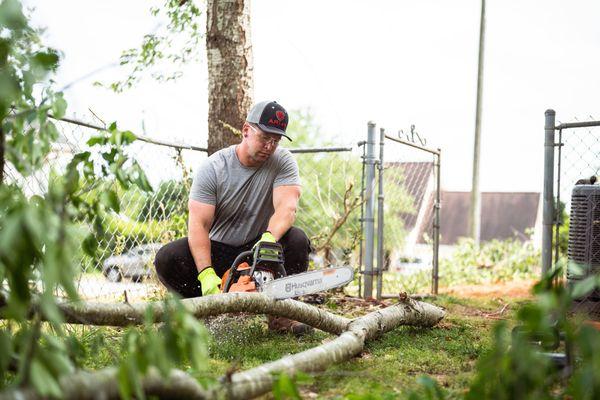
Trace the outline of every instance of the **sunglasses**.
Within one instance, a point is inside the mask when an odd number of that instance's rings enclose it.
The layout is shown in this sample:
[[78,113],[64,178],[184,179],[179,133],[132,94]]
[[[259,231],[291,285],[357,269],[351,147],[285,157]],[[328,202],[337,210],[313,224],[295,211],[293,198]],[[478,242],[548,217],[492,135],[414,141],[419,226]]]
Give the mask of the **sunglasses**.
[[257,134],[256,136],[261,143],[265,146],[268,145],[272,145],[273,147],[277,147],[281,139],[282,138],[275,138],[269,137],[257,128],[252,125],[249,124],[252,128]]

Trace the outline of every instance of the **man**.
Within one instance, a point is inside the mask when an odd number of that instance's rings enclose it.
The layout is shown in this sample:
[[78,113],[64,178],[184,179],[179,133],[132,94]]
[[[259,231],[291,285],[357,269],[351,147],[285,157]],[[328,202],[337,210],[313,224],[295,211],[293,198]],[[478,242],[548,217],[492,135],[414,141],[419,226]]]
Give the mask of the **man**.
[[[297,164],[289,151],[278,147],[281,137],[291,140],[285,133],[288,122],[288,115],[285,109],[275,101],[264,101],[255,105],[250,112],[242,128],[242,143],[221,150],[210,156],[197,171],[192,184],[188,206],[189,210],[188,237],[167,244],[156,254],[155,265],[159,279],[166,287],[186,298],[218,293],[222,277],[240,252],[252,249],[257,242],[279,242],[283,248],[287,275],[307,271],[310,242],[303,231],[293,226],[300,193],[300,182]],[[269,329],[301,334],[309,330],[308,326],[288,319],[269,317]]]

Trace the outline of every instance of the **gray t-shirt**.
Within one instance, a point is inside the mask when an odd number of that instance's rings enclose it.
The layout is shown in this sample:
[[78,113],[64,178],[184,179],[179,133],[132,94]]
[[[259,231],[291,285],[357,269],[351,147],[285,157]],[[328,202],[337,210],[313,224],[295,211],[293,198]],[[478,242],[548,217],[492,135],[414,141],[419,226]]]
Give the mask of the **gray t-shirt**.
[[210,239],[230,245],[237,246],[247,243],[258,236],[266,230],[270,218],[274,212],[273,203],[273,188],[284,185],[300,185],[297,163],[289,151],[279,147],[260,167],[247,167],[241,164],[235,151],[236,144],[212,154],[195,173],[190,193],[190,199],[216,206],[214,220],[209,235]]

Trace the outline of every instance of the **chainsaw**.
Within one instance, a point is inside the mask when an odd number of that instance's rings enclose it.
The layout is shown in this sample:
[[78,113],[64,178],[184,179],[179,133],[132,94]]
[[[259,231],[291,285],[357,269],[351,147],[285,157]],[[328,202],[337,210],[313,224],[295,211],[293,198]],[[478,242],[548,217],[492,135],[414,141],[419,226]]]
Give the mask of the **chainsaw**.
[[221,291],[225,293],[232,292],[260,292],[275,299],[286,299],[319,292],[339,287],[349,283],[354,278],[354,270],[349,266],[335,266],[287,276],[284,263],[283,249],[279,243],[260,242],[251,250],[242,252],[237,256],[229,270],[226,271],[222,278]]

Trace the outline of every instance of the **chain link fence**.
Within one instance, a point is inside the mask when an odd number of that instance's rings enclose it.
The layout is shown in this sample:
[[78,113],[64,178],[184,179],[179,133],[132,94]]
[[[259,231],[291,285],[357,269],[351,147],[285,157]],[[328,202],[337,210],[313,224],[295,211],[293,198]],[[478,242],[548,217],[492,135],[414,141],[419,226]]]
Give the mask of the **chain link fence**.
[[577,182],[592,177],[597,177],[600,173],[600,121],[596,120],[591,116],[586,120],[563,123],[556,123],[554,110],[547,110],[546,115],[546,148],[544,177],[545,181],[544,192],[544,233],[546,237],[543,241],[543,272],[547,272],[561,259],[566,259],[567,254],[568,228],[568,219],[571,213],[571,193]]
[[[125,191],[115,184],[109,188],[118,192],[120,199],[120,212],[107,215],[105,219],[106,234],[98,239],[98,258],[93,260],[85,255],[82,249],[76,261],[81,267],[76,282],[81,298],[112,301],[126,299],[130,301],[162,296],[164,289],[157,279],[153,265],[154,256],[161,246],[187,234],[187,201],[194,170],[207,155],[206,149],[180,144],[162,142],[142,137],[129,146],[127,154],[138,162],[146,174],[155,191],[147,193],[134,186]],[[296,225],[306,231],[315,250],[311,257],[314,268],[335,264],[357,264],[360,235],[360,223],[359,219],[361,159],[354,147],[291,149],[299,165],[303,189]],[[60,136],[47,157],[43,168],[36,174],[27,178],[20,177],[8,163],[5,171],[8,180],[22,184],[28,195],[43,194],[52,183],[49,179],[51,169],[62,171],[75,153],[89,150],[85,144],[96,131],[105,129],[102,123],[66,118],[55,122]],[[93,227],[83,227],[89,232]]]
[[[191,181],[191,169],[187,166],[196,164],[206,157],[205,152],[182,145],[164,144],[144,138],[130,145],[127,151],[128,156],[136,160],[145,172],[154,189],[150,194],[135,186],[125,191],[116,184],[101,185],[89,195],[100,195],[101,190],[114,189],[120,196],[120,212],[106,215],[103,221],[106,227],[106,234],[98,238],[98,258],[94,260],[84,254],[82,248],[75,262],[81,266],[80,272],[75,279],[79,294],[85,299],[108,300],[112,301],[125,297],[129,300],[150,297],[163,289],[158,283],[152,264],[156,252],[160,246],[186,233],[187,195]],[[105,129],[102,123],[90,123],[72,119],[55,120],[60,135],[46,158],[43,168],[33,176],[22,178],[7,164],[7,178],[20,183],[26,188],[27,195],[43,194],[52,184],[50,170],[63,171],[74,154],[89,150],[86,143],[98,130]],[[89,232],[93,227],[81,227]]]
[[[144,192],[135,186],[125,190],[114,184],[109,188],[119,193],[120,210],[105,216],[106,234],[98,238],[98,256],[95,261],[85,255],[82,248],[76,263],[82,267],[75,281],[82,298],[106,301],[133,301],[163,296],[164,287],[157,280],[153,265],[154,257],[160,246],[187,235],[187,201],[194,170],[207,156],[206,149],[181,144],[162,142],[142,137],[127,148],[127,154],[141,165],[153,188],[153,192]],[[404,290],[414,293],[425,289],[436,265],[434,224],[435,208],[439,203],[436,194],[439,154],[401,139],[389,137],[384,140],[387,147],[385,160],[379,167],[382,178],[381,189],[385,196],[385,226],[380,256],[382,269],[388,271],[383,278],[383,293],[392,293]],[[300,149],[290,149],[298,162],[303,188],[295,224],[306,232],[314,249],[311,259],[311,268],[345,264],[354,266],[363,273],[365,205],[365,146],[363,141],[359,146]],[[74,154],[87,150],[86,141],[105,126],[100,122],[91,123],[66,118],[55,122],[61,135],[45,161],[44,167],[36,175],[23,179],[7,164],[6,173],[8,179],[22,184],[29,195],[44,193],[52,183],[49,179],[51,169],[63,170]],[[361,293],[361,279],[357,280],[346,289],[351,294]],[[89,232],[93,227],[82,227]]]
[[[582,276],[597,272],[600,267],[600,232],[596,226],[600,217],[600,195],[589,195],[595,192],[592,187],[579,187],[576,194],[573,189],[578,185],[587,185],[594,184],[600,174],[600,121],[590,116],[584,120],[575,119],[571,122],[556,123],[554,110],[547,110],[545,126],[544,211],[544,225],[542,251],[542,272],[547,273],[555,267],[567,267],[567,277],[570,283],[580,280]],[[592,315],[596,320],[600,319],[600,305],[597,290],[590,294],[594,301],[580,301],[575,304],[575,309]]]

